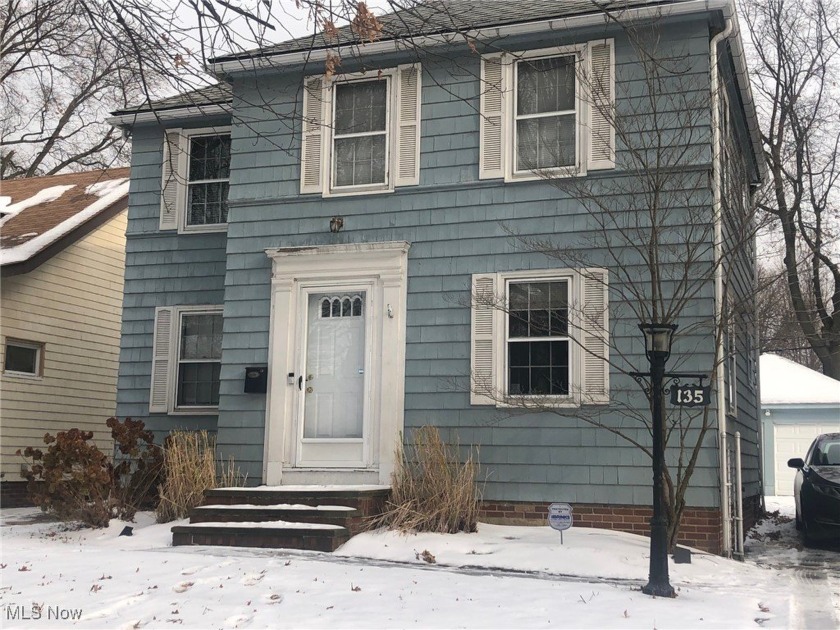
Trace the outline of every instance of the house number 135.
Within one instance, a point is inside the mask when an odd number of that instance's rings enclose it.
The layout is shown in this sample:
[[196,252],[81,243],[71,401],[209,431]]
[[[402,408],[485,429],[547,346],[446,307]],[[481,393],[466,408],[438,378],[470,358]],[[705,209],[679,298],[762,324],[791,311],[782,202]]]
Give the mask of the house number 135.
[[693,385],[685,385],[671,388],[671,403],[675,405],[689,407],[709,405],[711,401],[710,390],[709,386],[704,387]]

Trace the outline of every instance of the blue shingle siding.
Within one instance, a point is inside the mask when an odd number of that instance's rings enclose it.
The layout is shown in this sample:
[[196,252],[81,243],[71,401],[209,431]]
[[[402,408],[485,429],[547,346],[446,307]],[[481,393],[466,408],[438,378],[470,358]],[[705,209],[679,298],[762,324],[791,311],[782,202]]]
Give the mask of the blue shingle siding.
[[[155,308],[159,306],[186,305],[221,305],[224,300],[225,248],[225,233],[179,235],[173,231],[159,232],[160,193],[163,132],[161,128],[137,126],[132,133],[132,172],[129,197],[129,220],[127,232],[125,289],[117,402],[117,415],[144,419],[148,427],[156,432],[159,441],[171,430],[178,428],[216,430],[216,416],[169,416],[149,413],[152,345]],[[202,121],[201,125],[225,123],[217,121]]]
[[[609,267],[604,250],[587,243],[598,239],[591,217],[578,202],[547,182],[478,181],[479,117],[479,57],[464,46],[455,56],[423,60],[420,186],[399,187],[395,193],[335,198],[300,194],[300,127],[289,119],[300,116],[302,74],[246,76],[234,83],[230,209],[228,234],[164,236],[157,232],[161,130],[135,129],[123,342],[118,403],[120,415],[147,416],[153,308],[165,304],[224,303],[224,333],[219,416],[206,418],[154,416],[148,420],[157,431],[176,425],[218,428],[219,445],[247,471],[252,484],[261,480],[266,396],[243,393],[243,373],[246,366],[267,364],[270,311],[270,263],[263,250],[271,247],[380,241],[409,241],[405,410],[406,431],[431,423],[464,446],[479,446],[485,499],[650,504],[650,460],[645,454],[608,432],[576,418],[470,406],[467,388],[470,360],[469,286],[473,273],[563,267],[564,263],[526,250],[509,235],[510,228],[525,236],[553,236],[560,247],[587,252],[592,265]],[[671,369],[707,371],[713,360],[711,328],[714,295],[711,283],[695,298],[683,321]],[[661,46],[687,54],[691,82],[708,107],[708,24],[703,20],[676,20],[663,34]],[[717,506],[719,495],[715,435],[708,434],[688,496],[690,506]],[[637,107],[627,99],[641,99],[641,78],[626,37],[615,34],[618,108]],[[706,182],[711,159],[708,110],[700,110],[692,133],[672,132],[692,145],[691,169]],[[627,305],[613,298],[611,314],[615,337],[623,352],[636,360],[643,351],[642,340]],[[582,41],[605,36],[604,27],[574,34],[559,31],[537,40],[505,40],[505,45],[525,49]],[[612,409],[598,419],[647,441],[650,437],[626,414]],[[612,373],[612,390],[631,389],[635,408],[645,410],[647,403],[632,379]],[[692,203],[711,214],[709,189],[697,192]],[[344,216],[344,231],[332,235],[327,226],[332,215]],[[608,183],[619,174],[609,171],[589,174]],[[638,264],[633,251],[626,251],[624,265]],[[349,60],[342,71],[354,70]]]

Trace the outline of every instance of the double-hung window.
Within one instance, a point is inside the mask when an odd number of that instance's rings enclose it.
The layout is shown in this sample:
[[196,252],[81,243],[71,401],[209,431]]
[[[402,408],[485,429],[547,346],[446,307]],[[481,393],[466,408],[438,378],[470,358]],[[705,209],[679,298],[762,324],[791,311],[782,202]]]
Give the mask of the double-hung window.
[[221,306],[168,306],[157,308],[155,314],[149,412],[182,414],[215,413],[219,403],[223,315]]
[[162,184],[160,222],[160,230],[177,230],[181,232],[209,232],[226,230],[228,215],[228,203],[231,155],[231,137],[228,128],[203,128],[199,129],[167,129],[163,143]]
[[191,136],[189,142],[189,174],[187,208],[185,219],[185,228],[223,224],[227,223],[230,167],[231,139],[229,134]]
[[474,274],[472,280],[470,399],[472,405],[492,405],[503,407],[511,405],[530,404],[571,407],[587,404],[607,404],[609,400],[609,339],[608,274],[605,269],[582,269],[533,270]]
[[569,281],[564,279],[543,281],[508,281],[507,344],[507,394],[512,395],[536,395],[565,396],[569,394],[570,376],[570,347],[568,311],[569,297]]
[[615,168],[615,90],[613,40],[588,41],[577,45],[534,50],[484,54],[481,62],[479,179],[502,178],[506,181],[536,180],[548,173],[554,176],[585,175],[588,171]]
[[577,101],[576,54],[537,59],[525,59],[515,63],[516,106],[514,120],[516,174],[537,170],[575,167],[577,156]]
[[419,63],[330,77],[314,76],[305,78],[302,103],[301,194],[319,193],[325,196],[379,193],[393,191],[396,187],[417,185],[419,181],[420,157],[421,71]]
[[389,148],[388,111],[390,79],[386,77],[376,80],[335,84],[332,165],[331,163],[333,188],[379,188],[387,185],[388,175],[387,169]]
[[180,319],[178,354],[178,364],[176,384],[176,408],[203,407],[217,407],[219,400],[222,330],[222,314],[218,312],[181,312]]

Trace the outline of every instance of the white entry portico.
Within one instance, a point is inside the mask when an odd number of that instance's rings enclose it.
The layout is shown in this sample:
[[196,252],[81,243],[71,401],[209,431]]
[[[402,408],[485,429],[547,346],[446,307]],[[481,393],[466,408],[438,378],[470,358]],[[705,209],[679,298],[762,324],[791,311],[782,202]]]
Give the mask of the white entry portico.
[[268,385],[263,474],[264,484],[389,484],[394,450],[404,422],[405,321],[408,243],[401,241],[278,248],[265,250],[272,263]]

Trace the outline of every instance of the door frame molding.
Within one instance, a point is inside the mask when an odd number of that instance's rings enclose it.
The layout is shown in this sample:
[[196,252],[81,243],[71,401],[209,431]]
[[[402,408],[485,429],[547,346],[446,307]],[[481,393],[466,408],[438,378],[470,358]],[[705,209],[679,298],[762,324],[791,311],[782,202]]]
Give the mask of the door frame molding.
[[[372,361],[375,374],[371,375],[371,414],[379,429],[370,439],[374,464],[362,472],[377,474],[379,483],[388,485],[394,462],[394,448],[404,425],[404,412],[407,270],[409,243],[404,241],[271,248],[264,251],[272,262],[268,381],[266,408],[262,482],[269,485],[281,485],[284,471],[293,467],[292,449],[296,449],[294,432],[296,424],[296,397],[294,390],[299,366],[296,355],[297,339],[300,333],[298,313],[302,285],[355,282],[372,282],[374,294],[371,298],[379,311],[373,326],[372,350],[379,354]],[[352,475],[340,474],[336,478],[346,479],[346,483],[354,483]],[[290,372],[296,374],[290,385],[287,376]]]

